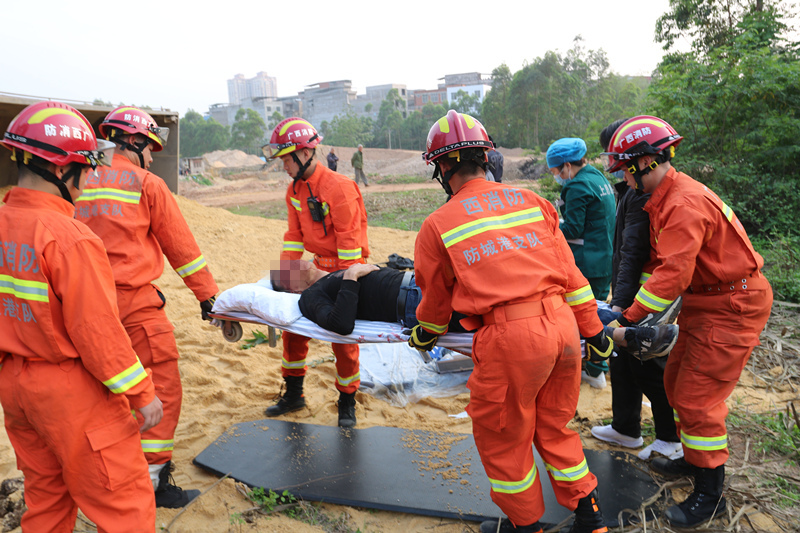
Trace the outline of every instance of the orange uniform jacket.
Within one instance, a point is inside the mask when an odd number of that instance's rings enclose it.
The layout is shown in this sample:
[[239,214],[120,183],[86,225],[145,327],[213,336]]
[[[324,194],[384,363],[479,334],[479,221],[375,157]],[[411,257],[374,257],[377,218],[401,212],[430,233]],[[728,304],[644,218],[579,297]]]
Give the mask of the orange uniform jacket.
[[753,248],[741,223],[730,208],[709,188],[671,167],[644,208],[649,214],[651,225],[651,245],[656,251],[659,264],[637,294],[633,304],[623,315],[633,323],[650,313],[662,311],[690,286],[714,285],[748,277],[763,266],[763,259]]
[[199,301],[205,301],[217,293],[218,289],[201,252],[166,183],[159,177],[131,163],[124,155],[114,154],[112,167],[99,167],[97,177],[89,177],[84,191],[76,203],[76,217],[90,227],[103,240],[114,272],[116,285],[120,289],[135,289],[148,284],[162,275],[165,254],[173,269],[180,275]]
[[5,196],[6,205],[0,208],[0,293],[3,311],[0,315],[0,353],[47,361],[55,364],[79,357],[85,368],[112,392],[127,396],[132,406],[138,409],[150,403],[155,397],[153,383],[138,360],[119,318],[113,276],[102,241],[84,225],[73,219],[73,206],[61,198],[44,192],[15,188]]
[[415,252],[416,280],[422,291],[422,300],[417,310],[418,320],[425,330],[438,335],[445,333],[453,310],[469,315],[484,315],[495,306],[563,294],[575,317],[582,336],[592,337],[603,329],[589,283],[576,266],[570,249],[559,227],[559,218],[551,204],[533,192],[475,178],[465,184],[450,201],[426,218],[417,237]]
[[[312,175],[306,180],[298,180],[288,187],[286,197],[288,212],[288,230],[285,234],[281,259],[301,259],[304,249],[318,256],[335,260],[337,264],[320,264],[325,270],[332,271],[345,269],[354,264],[361,263],[369,256],[367,236],[367,216],[360,190],[355,182],[333,171],[318,163]],[[325,223],[313,221],[308,206],[308,197],[314,195],[322,202]]]

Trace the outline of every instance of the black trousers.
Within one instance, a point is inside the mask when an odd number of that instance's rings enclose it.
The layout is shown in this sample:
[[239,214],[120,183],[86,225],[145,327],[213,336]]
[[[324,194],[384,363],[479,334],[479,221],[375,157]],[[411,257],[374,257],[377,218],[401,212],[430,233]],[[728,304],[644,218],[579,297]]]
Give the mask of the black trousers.
[[667,357],[659,357],[643,362],[629,353],[617,348],[618,357],[609,358],[612,393],[612,410],[613,416],[612,427],[620,433],[635,438],[641,437],[641,412],[643,393],[650,400],[654,421],[656,438],[668,442],[679,442],[672,408],[668,402],[663,381],[664,369]]

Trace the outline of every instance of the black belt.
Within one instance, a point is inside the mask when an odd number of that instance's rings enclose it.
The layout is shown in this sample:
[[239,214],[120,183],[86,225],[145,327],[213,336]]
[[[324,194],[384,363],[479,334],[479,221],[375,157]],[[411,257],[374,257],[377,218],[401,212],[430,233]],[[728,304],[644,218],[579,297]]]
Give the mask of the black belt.
[[396,304],[396,311],[398,322],[404,323],[407,294],[415,271],[409,270],[404,273],[398,293],[398,296]]

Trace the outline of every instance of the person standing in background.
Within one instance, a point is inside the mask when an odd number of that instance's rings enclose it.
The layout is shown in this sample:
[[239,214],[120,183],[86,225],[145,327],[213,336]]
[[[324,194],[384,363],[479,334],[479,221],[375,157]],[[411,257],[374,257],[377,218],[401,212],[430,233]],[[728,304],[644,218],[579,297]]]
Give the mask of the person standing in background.
[[355,180],[357,184],[360,178],[363,183],[365,187],[368,187],[367,179],[363,171],[363,146],[359,143],[357,150],[351,158],[351,163],[354,169],[355,175]]
[[327,156],[327,160],[328,168],[333,171],[337,171],[337,165],[339,158],[335,155],[333,146]]

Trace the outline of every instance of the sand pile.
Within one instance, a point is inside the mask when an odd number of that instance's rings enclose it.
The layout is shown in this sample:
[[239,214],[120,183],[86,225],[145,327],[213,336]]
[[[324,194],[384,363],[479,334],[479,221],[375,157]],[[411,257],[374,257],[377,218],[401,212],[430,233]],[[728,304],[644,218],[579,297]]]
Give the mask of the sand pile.
[[[156,282],[167,297],[167,312],[175,327],[175,334],[181,354],[180,366],[183,378],[184,402],[175,442],[176,483],[185,488],[209,489],[217,481],[216,477],[192,465],[191,460],[234,423],[264,419],[263,410],[271,404],[281,385],[281,350],[263,344],[253,349],[243,350],[225,341],[219,331],[201,320],[198,302],[167,263],[165,274]],[[193,201],[177,196],[178,202],[222,290],[238,284],[254,282],[264,276],[270,261],[278,258],[286,222],[234,215],[222,209],[204,207]],[[237,514],[253,506],[237,491],[233,481],[226,480],[204,495],[175,520],[168,530],[173,533],[221,532],[230,531],[314,532],[326,531],[320,526],[313,526],[279,515],[259,518],[255,525],[232,526]],[[466,434],[472,432],[469,418],[454,418],[447,416],[462,413],[468,401],[467,393],[451,398],[429,399],[400,408],[358,392],[357,416],[359,428],[378,425]],[[288,420],[333,426],[337,424],[335,372],[330,344],[312,340],[308,357],[309,364],[321,363],[309,370],[306,380],[307,408],[282,418]],[[420,531],[451,533],[476,530],[475,524],[461,524],[456,521],[387,512],[378,512],[325,504],[324,511],[334,518],[346,515],[346,522],[352,530],[406,533]],[[585,447],[608,448],[589,437],[587,427],[611,415],[611,389],[595,390],[584,384],[576,418],[571,424],[576,429],[582,429]],[[391,252],[412,258],[415,233],[382,228],[369,228],[371,262],[383,262]],[[22,475],[16,470],[14,455],[6,434],[3,430],[0,434],[0,479]],[[746,403],[764,408],[776,398],[762,390],[743,389],[742,384],[753,384],[745,378],[733,398],[744,396]],[[157,529],[166,527],[180,511],[159,509]],[[434,458],[421,456],[421,463],[442,473],[451,471],[449,467],[436,464]],[[244,324],[244,340],[251,336],[253,327]],[[94,531],[80,522],[77,531]],[[643,417],[650,417],[649,409],[644,409]]]
[[259,166],[263,165],[264,161],[260,158],[256,156],[247,154],[239,150],[227,150],[223,151],[215,151],[203,155],[203,159],[209,167],[218,168],[237,168]]

